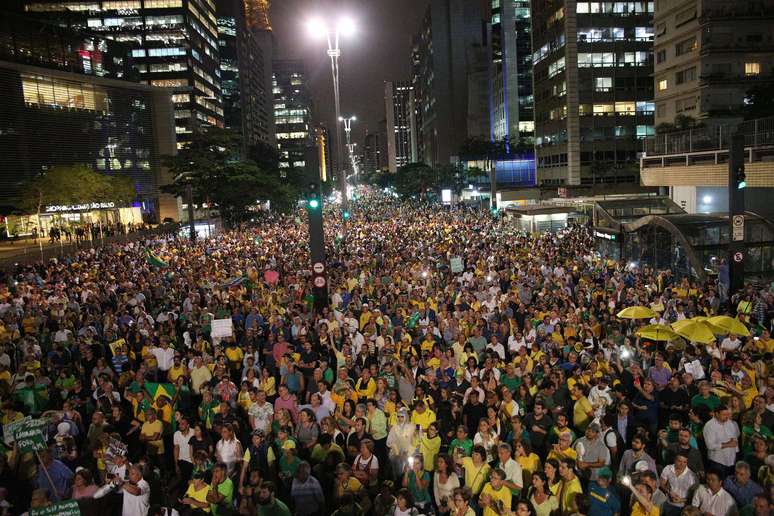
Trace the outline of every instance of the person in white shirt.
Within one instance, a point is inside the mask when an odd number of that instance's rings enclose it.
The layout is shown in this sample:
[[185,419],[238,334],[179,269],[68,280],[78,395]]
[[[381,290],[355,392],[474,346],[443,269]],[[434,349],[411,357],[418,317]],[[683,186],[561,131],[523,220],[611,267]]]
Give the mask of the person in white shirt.
[[737,507],[732,496],[722,488],[720,476],[716,471],[709,471],[706,476],[707,486],[702,485],[697,488],[692,500],[692,505],[700,510],[703,516],[730,516],[736,514]]
[[705,424],[703,431],[704,438],[707,448],[710,468],[714,462],[716,468],[727,474],[732,474],[734,470],[736,455],[739,451],[738,441],[740,434],[738,426],[736,422],[730,419],[730,411],[727,406],[721,405],[717,409],[713,418]]
[[664,513],[679,513],[686,503],[689,491],[698,481],[696,475],[688,467],[688,458],[686,454],[678,452],[672,465],[668,465],[662,470],[660,478],[661,488],[663,492],[667,494],[668,498],[664,508]]
[[185,418],[182,418],[179,423],[179,427],[173,436],[173,449],[175,461],[175,467],[177,475],[181,477],[182,481],[186,483],[190,480],[191,474],[193,470],[192,451],[189,441],[193,435],[193,431],[190,427],[189,421]]
[[498,464],[498,468],[505,472],[506,475],[504,481],[505,487],[509,488],[514,496],[523,488],[523,471],[521,465],[512,458],[512,448],[510,444],[504,443],[500,443],[497,448]]
[[150,487],[147,481],[143,479],[140,466],[136,465],[132,465],[129,469],[129,481],[122,484],[123,498],[122,516],[147,516],[150,504],[149,503]]
[[741,342],[735,334],[729,334],[721,343],[721,350],[724,352],[732,352],[738,350],[741,346]]
[[175,350],[170,347],[166,338],[161,338],[160,347],[155,347],[151,349],[151,352],[156,359],[157,363],[158,369],[164,376],[158,380],[163,381],[166,377],[167,372],[173,367]]

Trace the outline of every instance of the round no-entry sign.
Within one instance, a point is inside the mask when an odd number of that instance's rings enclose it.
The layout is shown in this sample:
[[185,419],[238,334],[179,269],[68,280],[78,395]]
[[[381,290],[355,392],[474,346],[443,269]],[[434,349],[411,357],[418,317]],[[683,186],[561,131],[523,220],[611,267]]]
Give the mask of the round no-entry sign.
[[324,272],[325,268],[324,264],[321,262],[317,262],[313,264],[313,271],[317,274],[321,274]]
[[314,283],[315,287],[322,288],[326,285],[326,281],[324,277],[320,276],[319,276],[314,279]]
[[736,252],[733,257],[734,261],[738,263],[742,262],[744,256],[742,252]]

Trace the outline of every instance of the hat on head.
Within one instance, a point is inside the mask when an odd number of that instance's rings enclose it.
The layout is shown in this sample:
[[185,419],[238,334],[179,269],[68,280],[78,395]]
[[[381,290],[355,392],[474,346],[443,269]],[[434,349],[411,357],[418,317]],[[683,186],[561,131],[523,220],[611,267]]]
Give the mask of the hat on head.
[[611,479],[613,475],[612,470],[608,467],[601,467],[597,472],[598,477],[603,478]]
[[287,439],[282,445],[282,449],[285,450],[295,450],[296,448],[296,444],[293,440]]
[[257,429],[252,432],[252,436],[265,437],[265,432],[261,429]]

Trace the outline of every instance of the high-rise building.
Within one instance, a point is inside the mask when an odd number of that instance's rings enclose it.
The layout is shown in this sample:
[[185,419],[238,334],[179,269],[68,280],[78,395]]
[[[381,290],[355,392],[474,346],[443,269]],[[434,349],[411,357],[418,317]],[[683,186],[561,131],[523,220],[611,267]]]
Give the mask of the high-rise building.
[[416,98],[419,103],[417,107],[421,112],[417,118],[422,123],[418,127],[418,160],[430,164],[449,163],[468,137],[489,137],[489,124],[480,121],[488,121],[487,91],[485,85],[488,53],[484,14],[480,2],[466,0],[432,0],[424,17],[420,33],[415,37],[412,52],[412,86],[417,87],[419,94]]
[[532,77],[532,58],[530,0],[492,0],[491,37],[492,62],[491,71],[491,139],[497,141],[505,139],[515,142],[521,139],[531,142],[534,135],[534,103]]
[[415,131],[414,110],[414,100],[413,89],[410,82],[404,81],[397,82],[385,82],[385,106],[387,129],[387,141],[389,172],[395,172],[399,168],[417,160],[416,154],[412,155],[412,135]]
[[367,174],[372,174],[382,169],[383,165],[383,156],[381,152],[379,133],[371,133],[367,132],[364,139],[363,160],[363,172]]
[[201,126],[224,126],[224,115],[221,91],[218,46],[218,33],[215,0],[95,0],[81,1],[59,0],[23,0],[26,12],[30,15],[76,29],[86,29],[131,46],[131,54],[141,74],[142,81],[148,85],[172,88],[175,111],[175,124],[178,148],[186,141],[188,135]]
[[264,48],[263,41],[271,42],[271,37],[265,38],[263,33],[272,31],[266,16],[265,25],[248,18],[249,15],[255,15],[263,11],[251,11],[249,6],[254,0],[219,0],[217,14],[221,80],[224,106],[224,123],[226,128],[234,130],[241,134],[244,148],[259,141],[275,145],[274,130],[273,101],[271,94],[271,49]]
[[[41,214],[22,218],[22,233],[36,228],[44,233],[58,218],[74,222],[120,221],[125,222],[160,221],[167,217],[179,219],[174,197],[160,194],[159,187],[170,182],[171,178],[162,164],[162,156],[175,153],[175,138],[170,90],[141,84],[129,47],[96,34],[80,32],[25,17],[4,13],[0,17],[0,105],[0,206],[19,208],[18,202],[28,182],[51,168],[84,165],[106,175],[131,178],[137,193],[133,210],[94,198],[89,205],[43,207]],[[125,214],[136,212],[138,207],[141,219],[126,220]]]
[[319,172],[320,179],[325,182],[333,179],[333,170],[331,157],[332,153],[329,133],[326,127],[322,125],[319,125],[314,128],[314,149],[316,153],[316,161]]
[[774,54],[771,41],[774,36],[774,2],[731,2],[720,0],[659,0],[654,17],[655,37],[654,54],[655,108],[655,124],[672,123],[680,115],[703,120],[707,123],[726,123],[741,117],[741,110],[747,94],[753,87],[774,82]]
[[652,21],[654,1],[615,2],[611,1],[532,0],[533,62],[535,110],[535,141],[538,182],[544,185],[568,185],[639,182],[638,168],[635,164],[642,147],[641,139],[653,134],[653,44],[654,34]]
[[307,79],[303,60],[275,60],[273,66],[273,91],[275,124],[277,144],[280,152],[280,168],[306,168],[306,149],[315,145],[311,116],[312,110],[312,103],[307,84]]

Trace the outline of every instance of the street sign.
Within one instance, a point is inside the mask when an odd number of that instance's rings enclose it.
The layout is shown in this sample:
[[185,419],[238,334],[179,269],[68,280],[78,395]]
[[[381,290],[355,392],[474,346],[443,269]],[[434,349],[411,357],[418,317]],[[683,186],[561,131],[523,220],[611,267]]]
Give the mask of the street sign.
[[745,222],[744,215],[734,215],[732,218],[732,241],[743,241],[745,233]]
[[741,263],[743,260],[744,256],[742,252],[736,252],[733,257],[734,261],[738,263]]
[[31,509],[29,513],[32,516],[78,516],[81,514],[79,506],[76,500],[68,500],[63,502],[55,503],[47,507],[38,509]]
[[313,264],[313,269],[314,273],[318,274],[322,274],[325,270],[325,265],[321,262],[317,262]]
[[22,421],[15,427],[13,435],[20,452],[25,453],[43,450],[47,448],[44,432],[46,431],[48,424],[47,420],[41,419],[31,419]]
[[314,286],[318,288],[324,288],[326,284],[326,280],[324,276],[319,276],[314,278]]

